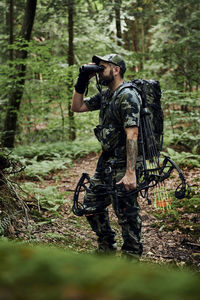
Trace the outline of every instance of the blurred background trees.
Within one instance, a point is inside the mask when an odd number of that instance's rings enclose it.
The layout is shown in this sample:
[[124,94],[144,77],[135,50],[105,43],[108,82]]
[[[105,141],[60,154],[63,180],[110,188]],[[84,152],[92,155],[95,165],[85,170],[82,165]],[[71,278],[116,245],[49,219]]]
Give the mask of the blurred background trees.
[[[163,89],[163,106],[166,116],[166,147],[171,145],[177,149],[199,153],[199,108],[200,24],[200,1],[172,0],[97,0],[93,1],[89,0],[47,0],[1,0],[0,5],[0,37],[0,74],[0,129],[2,146],[11,148],[20,144],[39,143],[74,140],[85,135],[93,135],[92,129],[95,125],[98,117],[96,113],[74,116],[70,109],[74,83],[80,66],[85,63],[89,62],[94,54],[103,55],[107,53],[116,52],[124,56],[128,67],[125,79],[138,78],[156,79],[160,81]],[[91,81],[89,94],[96,92],[95,81]],[[169,128],[171,133],[167,132]]]

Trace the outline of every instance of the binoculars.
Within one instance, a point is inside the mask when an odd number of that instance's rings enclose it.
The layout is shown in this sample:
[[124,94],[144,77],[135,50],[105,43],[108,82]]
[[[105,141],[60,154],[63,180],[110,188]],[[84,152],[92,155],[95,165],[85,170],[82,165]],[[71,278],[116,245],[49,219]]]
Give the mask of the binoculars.
[[103,71],[105,67],[103,66],[99,66],[95,64],[90,64],[92,65],[85,65],[81,66],[80,71],[80,72],[84,72],[89,74],[94,73],[101,72]]

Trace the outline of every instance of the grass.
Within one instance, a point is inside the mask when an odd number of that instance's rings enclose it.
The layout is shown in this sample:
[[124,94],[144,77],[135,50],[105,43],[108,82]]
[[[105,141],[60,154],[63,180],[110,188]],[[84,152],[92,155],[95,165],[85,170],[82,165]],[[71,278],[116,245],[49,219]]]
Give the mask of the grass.
[[130,300],[134,299],[143,300],[166,300],[170,299],[177,300],[198,300],[200,291],[199,276],[187,269],[180,269],[167,266],[152,265],[148,263],[141,263],[131,262],[124,259],[82,254],[77,254],[52,247],[28,246],[24,243],[9,242],[5,240],[0,240],[0,261],[1,265],[0,276],[1,283],[0,288],[2,299],[31,300],[52,300],[56,299],[97,300],[101,299],[110,300]]

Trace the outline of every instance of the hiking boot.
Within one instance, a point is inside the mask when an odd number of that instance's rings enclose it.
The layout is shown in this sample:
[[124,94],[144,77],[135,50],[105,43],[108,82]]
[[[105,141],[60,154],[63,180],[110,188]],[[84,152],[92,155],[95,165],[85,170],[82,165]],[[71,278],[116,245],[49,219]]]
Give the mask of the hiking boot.
[[132,248],[132,247],[125,246],[123,245],[121,250],[122,252],[121,257],[126,258],[129,260],[136,261],[134,262],[139,262],[143,251],[142,250],[142,246],[137,249],[137,247]]
[[126,259],[130,261],[137,262],[141,261],[140,260],[141,255],[131,252],[127,251],[122,251],[121,257]]
[[116,242],[112,244],[107,245],[109,244],[99,244],[98,248],[95,253],[97,254],[106,255],[115,255],[117,250],[117,244]]

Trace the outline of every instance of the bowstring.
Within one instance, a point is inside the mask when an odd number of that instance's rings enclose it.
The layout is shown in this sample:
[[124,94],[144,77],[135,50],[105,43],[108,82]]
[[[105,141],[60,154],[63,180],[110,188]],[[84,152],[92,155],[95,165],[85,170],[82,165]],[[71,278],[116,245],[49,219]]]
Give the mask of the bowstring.
[[[150,116],[148,113],[144,113],[143,122],[143,128],[145,137],[147,154],[150,168],[150,174],[156,173],[156,175],[162,175],[159,173],[160,165],[159,159],[160,157],[158,149],[157,151],[156,143],[155,139],[150,120]],[[171,208],[171,201],[168,194],[164,181],[160,182],[158,180],[158,182],[155,187],[154,192],[154,204],[155,208],[160,208],[164,210],[167,209],[167,210]]]

